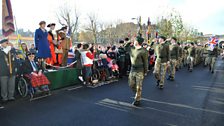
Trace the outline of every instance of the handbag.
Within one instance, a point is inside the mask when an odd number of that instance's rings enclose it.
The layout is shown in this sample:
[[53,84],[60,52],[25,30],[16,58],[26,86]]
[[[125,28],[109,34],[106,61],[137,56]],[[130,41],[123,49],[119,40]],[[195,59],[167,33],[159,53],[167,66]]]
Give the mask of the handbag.
[[55,53],[58,54],[62,54],[63,52],[62,48],[58,49],[59,48],[55,48]]

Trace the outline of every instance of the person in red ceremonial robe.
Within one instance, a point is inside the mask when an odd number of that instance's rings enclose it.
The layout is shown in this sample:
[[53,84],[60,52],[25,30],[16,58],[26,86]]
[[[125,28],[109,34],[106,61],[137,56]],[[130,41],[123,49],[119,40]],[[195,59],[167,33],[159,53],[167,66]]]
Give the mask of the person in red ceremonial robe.
[[51,58],[48,58],[46,62],[50,65],[55,65],[57,62],[57,60],[55,52],[55,48],[57,48],[57,44],[58,46],[57,41],[55,38],[55,34],[54,36],[53,32],[55,28],[56,23],[55,25],[55,23],[50,23],[52,24],[48,24],[47,27],[51,29],[49,30],[48,35],[48,40],[50,48],[51,56]]

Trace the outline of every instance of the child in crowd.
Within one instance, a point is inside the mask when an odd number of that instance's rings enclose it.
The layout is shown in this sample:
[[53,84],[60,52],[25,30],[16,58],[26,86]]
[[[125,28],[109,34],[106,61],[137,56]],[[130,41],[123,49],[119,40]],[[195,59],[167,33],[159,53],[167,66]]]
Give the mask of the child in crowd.
[[119,68],[117,64],[116,65],[116,60],[112,60],[112,64],[111,68],[113,76],[113,78],[118,78],[119,76]]

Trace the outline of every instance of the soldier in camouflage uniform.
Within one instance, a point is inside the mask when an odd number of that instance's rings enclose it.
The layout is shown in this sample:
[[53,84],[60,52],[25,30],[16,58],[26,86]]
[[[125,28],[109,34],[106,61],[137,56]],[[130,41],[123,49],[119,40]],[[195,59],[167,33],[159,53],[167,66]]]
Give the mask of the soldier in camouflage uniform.
[[176,41],[178,40],[174,37],[171,39],[171,44],[169,48],[170,48],[170,59],[171,57],[169,67],[168,72],[169,70],[169,75],[168,80],[174,81],[176,69],[177,64],[179,57],[179,48]]
[[187,62],[188,52],[188,48],[189,48],[188,44],[185,44],[183,50],[183,65],[186,66],[187,66]]
[[215,63],[218,56],[219,55],[218,44],[213,48],[215,49],[211,50],[208,50],[208,57],[209,71],[210,69],[211,73],[214,73],[214,68],[215,70],[214,66],[215,68]]
[[203,60],[204,66],[205,68],[208,64],[208,45],[206,43],[202,51],[203,53]]
[[194,63],[196,50],[195,49],[193,41],[190,45],[190,47],[188,49],[188,58],[187,56],[188,69],[191,73],[193,70]]
[[163,89],[164,88],[164,84],[165,78],[167,67],[169,63],[170,59],[170,52],[168,43],[165,42],[166,38],[164,36],[160,36],[159,41],[160,42],[156,45],[155,49],[155,53],[157,58],[156,59],[154,70],[154,74],[156,79],[157,79],[157,87],[158,85],[160,89]]
[[183,66],[183,52],[184,54],[182,46],[179,42],[177,43],[179,47],[179,56],[177,69],[181,69]]
[[129,52],[131,61],[131,70],[129,76],[129,85],[134,93],[135,93],[135,100],[133,103],[133,105],[137,106],[140,105],[141,96],[142,92],[142,85],[144,77],[147,73],[148,67],[148,52],[141,46],[144,41],[145,40],[141,37],[137,37],[135,43],[134,41],[134,46],[131,47],[130,45],[131,43],[129,42],[125,44],[125,50]]

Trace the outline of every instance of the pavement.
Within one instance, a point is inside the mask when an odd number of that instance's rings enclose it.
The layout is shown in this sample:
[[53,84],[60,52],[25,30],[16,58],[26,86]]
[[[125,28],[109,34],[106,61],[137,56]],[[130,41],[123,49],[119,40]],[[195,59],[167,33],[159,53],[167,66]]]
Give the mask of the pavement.
[[155,80],[152,74],[149,74],[144,80],[141,106],[137,107],[131,105],[134,95],[128,87],[127,78],[123,78],[117,82],[95,88],[88,88],[80,86],[80,85],[59,90],[52,92],[51,96],[33,101],[30,102],[27,98],[19,99],[14,102],[11,102],[5,105],[3,109],[0,109],[0,126],[224,126],[224,61],[219,59],[216,64],[216,69],[214,74],[212,74],[207,70],[209,69],[202,66],[197,66],[192,73],[188,72],[186,68],[182,69],[178,71],[174,82],[169,81],[165,81],[165,86],[164,90],[159,90],[156,86]]

